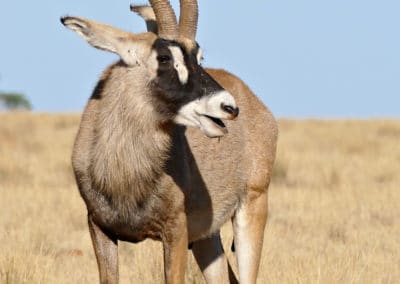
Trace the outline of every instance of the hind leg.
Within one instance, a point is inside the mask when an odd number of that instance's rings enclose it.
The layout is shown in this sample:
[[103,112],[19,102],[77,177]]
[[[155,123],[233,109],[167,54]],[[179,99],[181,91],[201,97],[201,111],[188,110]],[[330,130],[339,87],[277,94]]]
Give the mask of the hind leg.
[[260,261],[263,244],[264,233],[267,217],[267,191],[257,191],[249,190],[247,197],[240,208],[236,211],[232,221],[233,221],[234,236],[234,244],[238,266],[239,274],[239,280],[241,284],[252,284],[256,282]]
[[206,239],[199,240],[193,243],[192,250],[194,256],[205,278],[207,283],[216,283],[220,284],[227,283],[237,283],[237,280],[235,279],[232,270],[228,275],[228,264],[222,245],[219,232],[218,233]]
[[98,265],[100,281],[101,284],[114,284],[118,283],[119,279],[118,274],[118,248],[117,239],[110,236],[106,233],[92,221],[90,217],[88,219],[89,229]]

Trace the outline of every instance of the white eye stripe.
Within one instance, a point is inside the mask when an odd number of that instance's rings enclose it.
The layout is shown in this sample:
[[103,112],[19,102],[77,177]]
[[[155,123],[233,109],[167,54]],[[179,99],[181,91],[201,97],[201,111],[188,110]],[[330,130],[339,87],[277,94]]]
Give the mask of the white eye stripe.
[[186,84],[189,76],[187,67],[186,67],[183,54],[180,48],[175,46],[170,46],[169,49],[170,50],[173,57],[174,63],[174,67],[178,74],[179,79],[182,84]]

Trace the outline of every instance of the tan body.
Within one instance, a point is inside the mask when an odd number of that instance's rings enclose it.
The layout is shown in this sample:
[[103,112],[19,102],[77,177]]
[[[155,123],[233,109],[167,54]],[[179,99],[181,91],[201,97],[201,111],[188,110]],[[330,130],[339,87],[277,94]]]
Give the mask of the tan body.
[[[256,190],[260,192],[266,192],[270,179],[270,175],[275,156],[277,133],[277,125],[272,115],[267,109],[240,79],[223,70],[206,69],[221,85],[233,95],[241,110],[238,120],[226,122],[229,133],[219,139],[207,139],[199,130],[192,128],[186,129],[186,137],[193,155],[210,198],[212,207],[212,217],[205,215],[207,212],[204,207],[200,209],[204,217],[199,219],[212,220],[211,227],[213,232],[219,229],[232,215],[240,206],[241,202],[246,201],[248,190]],[[189,221],[190,235],[196,231],[199,220],[195,220],[194,224]],[[189,198],[191,207],[200,202],[196,198],[196,194],[191,194]],[[197,188],[196,192],[202,192],[201,184],[196,183],[190,186]],[[206,196],[202,196],[202,200],[206,200]],[[192,216],[192,208],[188,213]]]
[[[277,125],[272,115],[264,106],[239,79],[223,70],[206,69],[218,82],[234,96],[241,108],[240,119],[226,123],[230,133],[219,139],[210,139],[197,129],[170,125],[166,125],[164,129],[151,129],[151,125],[146,125],[142,135],[149,135],[145,141],[148,149],[138,145],[129,153],[124,147],[123,142],[132,143],[124,121],[128,124],[136,119],[146,120],[151,118],[135,117],[113,117],[107,109],[115,107],[107,98],[119,94],[108,94],[106,90],[111,90],[122,82],[108,80],[113,73],[119,73],[118,66],[105,74],[103,90],[108,96],[96,95],[90,101],[84,113],[74,149],[73,163],[76,174],[81,183],[80,187],[83,197],[88,205],[89,219],[107,231],[112,231],[115,238],[135,242],[140,241],[148,237],[161,240],[166,237],[162,235],[164,230],[174,230],[170,234],[176,233],[178,228],[187,226],[188,242],[211,237],[227,221],[236,214],[243,212],[247,228],[235,234],[237,252],[240,253],[240,237],[245,238],[246,253],[252,243],[255,253],[261,250],[267,208],[266,197],[275,155],[277,132]],[[150,180],[149,184],[150,190],[143,188],[143,178],[137,179],[141,183],[137,192],[132,191],[127,187],[122,190],[128,183],[129,175],[146,168],[147,157],[142,166],[139,162],[141,154],[146,155],[153,152],[156,159],[160,159],[160,174],[158,180]],[[105,199],[99,198],[90,184],[83,184],[88,181],[97,179],[90,170],[92,162],[98,158],[101,165],[110,162],[111,173],[97,172],[99,178],[120,183],[112,187],[113,191],[105,194],[118,196],[118,203],[109,205]],[[114,125],[105,129],[97,130],[98,121],[109,124],[114,121]],[[115,157],[128,159],[126,166],[120,159],[117,165],[112,164]],[[139,95],[136,102],[127,102],[123,105],[138,105],[141,99]],[[257,257],[254,264],[245,263],[244,265],[258,267]],[[158,148],[165,150],[163,157],[159,156]],[[256,277],[256,269],[250,277]],[[133,110],[125,115],[136,114]],[[131,163],[131,168],[123,168]],[[176,224],[179,219],[184,224]],[[253,236],[257,241],[251,243]],[[227,275],[225,267],[222,274]],[[180,248],[186,250],[186,244]],[[153,113],[149,109],[148,116]],[[216,251],[219,258],[221,252]],[[164,158],[165,165],[161,164]]]
[[[271,113],[241,80],[233,75],[223,70],[206,69],[208,73],[233,95],[241,110],[239,118],[235,121],[227,122],[229,133],[220,140],[215,139],[210,143],[195,129],[188,129],[186,136],[209,193],[212,206],[212,230],[218,230],[230,217],[233,221],[235,246],[239,271],[239,277],[240,283],[256,283],[267,215],[267,192],[271,177],[273,165],[275,158],[278,130],[277,124]],[[227,283],[227,267],[219,236],[214,236],[208,243],[204,241],[200,242],[197,259],[208,283]],[[195,232],[197,221],[188,218],[188,227]],[[214,258],[218,257],[218,261],[210,263],[206,261],[209,257]],[[214,249],[214,255],[210,250],[215,243],[219,243]],[[196,246],[193,250],[196,257]],[[211,217],[206,215],[205,220]],[[231,279],[231,283],[237,281]],[[206,199],[207,195],[201,198]],[[203,214],[208,214],[205,210]],[[204,254],[204,250],[209,252]]]

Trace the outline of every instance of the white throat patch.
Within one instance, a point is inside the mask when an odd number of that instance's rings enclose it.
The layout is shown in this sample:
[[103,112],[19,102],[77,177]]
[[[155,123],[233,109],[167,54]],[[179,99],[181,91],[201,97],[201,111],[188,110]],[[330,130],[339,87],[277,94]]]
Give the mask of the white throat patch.
[[184,59],[183,54],[180,48],[175,46],[170,46],[169,49],[170,50],[173,57],[174,63],[174,67],[178,74],[179,79],[181,83],[183,85],[187,83],[189,74]]

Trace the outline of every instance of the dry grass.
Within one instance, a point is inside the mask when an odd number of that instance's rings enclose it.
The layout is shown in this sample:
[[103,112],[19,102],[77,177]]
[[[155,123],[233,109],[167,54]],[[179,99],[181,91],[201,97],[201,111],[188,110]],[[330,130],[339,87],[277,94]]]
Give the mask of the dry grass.
[[[265,240],[259,283],[400,283],[400,176],[400,121],[297,121],[281,120],[277,163],[270,191],[270,214]],[[75,186],[70,167],[70,155],[79,117],[64,115],[45,115],[16,113],[0,115],[0,283],[96,283],[98,278],[96,265],[86,224],[85,207]],[[162,262],[161,245],[150,240],[138,245],[123,243],[120,249],[120,265],[121,283],[162,283]],[[190,255],[186,283],[202,283],[202,277]],[[229,246],[231,234],[228,226],[224,229],[225,243]]]

